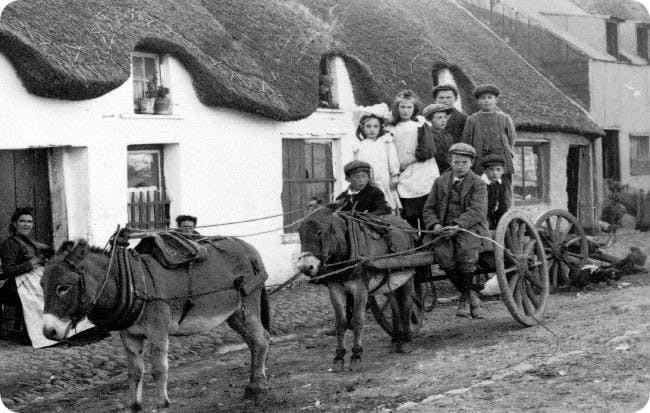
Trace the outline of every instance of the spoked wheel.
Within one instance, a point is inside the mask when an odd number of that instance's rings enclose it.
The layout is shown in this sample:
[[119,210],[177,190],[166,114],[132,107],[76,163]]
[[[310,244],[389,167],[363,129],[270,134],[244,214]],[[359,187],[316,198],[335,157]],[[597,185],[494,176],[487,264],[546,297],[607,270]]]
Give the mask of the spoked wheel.
[[[397,305],[386,295],[376,295],[368,297],[369,307],[375,319],[385,332],[392,336],[393,332],[393,313],[391,305]],[[424,292],[420,283],[415,283],[415,289],[414,304],[411,315],[410,321],[410,332],[412,337],[417,336],[424,320]]]
[[536,228],[526,214],[521,211],[510,210],[500,220],[496,230],[495,241],[500,245],[495,245],[495,269],[498,279],[502,300],[515,320],[526,326],[536,325],[543,317],[549,290],[549,281],[547,264],[544,245]]
[[537,229],[544,244],[549,272],[551,288],[555,289],[561,284],[567,284],[569,280],[569,275],[571,267],[582,260],[589,257],[589,249],[588,242],[584,228],[576,218],[570,212],[560,209],[546,211],[538,220],[536,224]]

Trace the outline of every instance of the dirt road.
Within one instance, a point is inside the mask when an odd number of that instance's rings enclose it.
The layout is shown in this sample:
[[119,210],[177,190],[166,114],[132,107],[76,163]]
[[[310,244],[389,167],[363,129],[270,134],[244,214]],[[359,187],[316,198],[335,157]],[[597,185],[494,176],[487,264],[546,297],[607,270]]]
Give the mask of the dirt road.
[[[410,411],[417,412],[511,412],[524,411],[547,412],[635,412],[645,405],[650,395],[650,286],[619,288],[602,288],[594,291],[551,296],[545,324],[558,338],[542,327],[522,328],[514,322],[501,303],[496,301],[485,303],[489,318],[478,321],[457,319],[452,305],[440,306],[428,315],[421,335],[414,340],[415,351],[411,355],[389,354],[389,338],[370,319],[366,334],[363,369],[358,372],[333,373],[329,371],[335,345],[335,338],[325,336],[318,330],[308,331],[296,338],[275,338],[268,366],[271,395],[264,405],[256,406],[240,399],[248,379],[248,354],[246,349],[223,354],[203,354],[199,361],[183,365],[171,361],[169,389],[173,412],[366,412]],[[124,410],[126,386],[122,381],[61,394],[28,404],[22,412],[116,412]],[[148,373],[145,389],[145,411],[152,411],[154,390]]]

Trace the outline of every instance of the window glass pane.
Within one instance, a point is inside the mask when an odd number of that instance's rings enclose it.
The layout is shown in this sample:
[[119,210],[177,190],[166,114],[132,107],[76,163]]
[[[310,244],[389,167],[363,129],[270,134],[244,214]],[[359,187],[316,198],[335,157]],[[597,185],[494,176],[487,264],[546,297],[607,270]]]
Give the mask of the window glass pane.
[[143,188],[156,189],[160,190],[159,163],[159,153],[154,152],[146,153],[140,153],[128,153],[127,160],[128,187],[131,188]]
[[514,159],[515,171],[513,175],[513,188],[514,198],[516,201],[537,202],[542,202],[544,191],[543,172],[541,162],[541,152],[542,146],[522,146],[515,148],[515,155]]
[[154,58],[146,57],[144,59],[145,77],[147,80],[151,80],[156,79],[157,82],[157,74],[156,61]]
[[134,94],[134,99],[140,98],[145,96],[144,91],[145,93],[146,87],[146,82],[142,81],[134,80],[133,88]]
[[144,79],[143,61],[143,57],[134,56],[133,58],[132,56],[133,73],[134,79]]

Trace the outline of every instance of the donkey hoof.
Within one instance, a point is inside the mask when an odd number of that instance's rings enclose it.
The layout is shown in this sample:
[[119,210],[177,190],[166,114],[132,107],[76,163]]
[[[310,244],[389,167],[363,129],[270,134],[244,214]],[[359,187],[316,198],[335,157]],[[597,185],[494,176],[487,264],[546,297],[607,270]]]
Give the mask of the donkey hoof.
[[354,358],[354,357],[350,359],[349,371],[357,371],[361,369],[362,364],[362,360],[360,357]]
[[262,403],[268,399],[269,395],[268,390],[263,388],[255,388],[247,387],[244,394],[243,399],[252,401],[256,404]]
[[344,359],[340,358],[335,358],[333,362],[333,366],[332,368],[334,372],[342,372],[344,369]]
[[396,351],[398,353],[411,353],[413,350],[412,346],[410,342],[400,342],[402,343],[398,343]]

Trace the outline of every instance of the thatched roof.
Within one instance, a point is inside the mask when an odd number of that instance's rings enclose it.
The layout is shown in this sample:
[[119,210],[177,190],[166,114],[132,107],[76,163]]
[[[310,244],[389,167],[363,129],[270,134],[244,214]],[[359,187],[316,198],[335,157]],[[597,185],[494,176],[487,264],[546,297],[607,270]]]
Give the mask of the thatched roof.
[[637,1],[633,0],[570,0],[584,10],[592,14],[605,15],[609,15],[629,20],[635,20],[647,22],[650,22],[650,16],[644,6]]
[[0,51],[8,56],[29,91],[41,96],[75,100],[98,97],[125,82],[130,74],[130,52],[137,48],[171,54],[180,60],[191,75],[199,98],[206,105],[231,107],[279,120],[301,119],[317,109],[319,62],[324,55],[343,56],[350,73],[357,103],[364,105],[387,101],[402,88],[412,88],[427,102],[431,101],[432,70],[448,66],[459,83],[468,112],[474,103],[471,92],[474,85],[491,81],[502,88],[501,108],[512,115],[519,129],[572,132],[597,136],[603,132],[584,112],[533,69],[509,47],[451,0],[357,0],[348,2],[332,0],[222,0],[210,2],[195,0],[17,0],[6,7],[0,20]]

